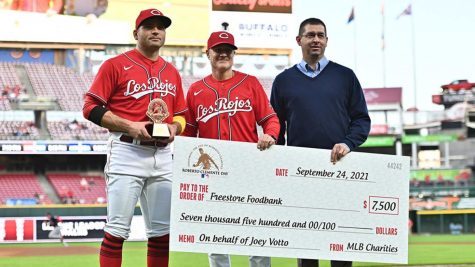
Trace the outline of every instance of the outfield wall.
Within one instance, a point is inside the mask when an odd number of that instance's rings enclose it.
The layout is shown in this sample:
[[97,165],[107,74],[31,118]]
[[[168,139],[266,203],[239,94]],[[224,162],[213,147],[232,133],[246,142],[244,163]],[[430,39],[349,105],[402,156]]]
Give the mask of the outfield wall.
[[[0,218],[0,242],[5,243],[23,243],[46,242],[57,242],[59,239],[51,239],[47,236],[54,228],[49,223],[44,216],[40,217],[8,217]],[[58,224],[61,228],[61,232],[65,241],[71,242],[90,241],[98,241],[102,240],[104,233],[103,229],[106,223],[106,216],[66,216],[60,217],[60,221]],[[133,216],[131,224],[131,231],[128,240],[133,241],[142,241],[146,240],[143,217],[141,216]]]
[[[53,228],[46,223],[46,213],[49,212],[61,218],[61,231],[66,241],[70,242],[89,241],[101,241],[104,235],[103,228],[105,226],[107,210],[105,205],[48,205],[46,206],[25,206],[21,207],[17,206],[12,207],[6,206],[0,206],[0,243],[23,243],[46,242],[57,242],[57,239],[49,239],[48,234]],[[136,207],[132,222],[129,240],[134,241],[141,241],[146,240],[143,220],[141,213],[140,208]]]
[[461,210],[431,210],[417,211],[416,216],[417,221],[415,225],[417,227],[416,231],[421,234],[425,233],[438,234],[458,234],[475,233],[475,209],[465,209]]
[[[36,217],[45,216],[48,211],[52,214],[62,216],[107,216],[107,208],[105,204],[79,205],[81,204],[67,205],[60,204],[58,205],[44,205],[22,206],[5,206],[0,205],[0,217]],[[140,207],[139,209],[138,205],[135,210],[134,215],[141,215]]]

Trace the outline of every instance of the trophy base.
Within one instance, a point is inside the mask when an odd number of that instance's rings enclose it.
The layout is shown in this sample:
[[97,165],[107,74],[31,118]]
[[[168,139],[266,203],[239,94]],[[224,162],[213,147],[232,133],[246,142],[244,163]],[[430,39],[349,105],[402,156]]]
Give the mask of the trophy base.
[[147,127],[147,129],[149,133],[153,138],[162,139],[166,139],[170,137],[170,133],[167,124],[157,123],[155,123],[153,124],[149,126],[151,127]]

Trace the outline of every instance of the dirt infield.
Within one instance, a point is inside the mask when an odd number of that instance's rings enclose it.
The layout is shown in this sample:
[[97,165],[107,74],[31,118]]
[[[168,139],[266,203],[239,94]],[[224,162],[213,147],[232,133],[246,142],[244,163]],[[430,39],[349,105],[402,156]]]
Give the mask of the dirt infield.
[[35,247],[27,248],[7,248],[5,247],[0,250],[0,257],[12,257],[35,256],[49,256],[72,255],[95,254],[99,253],[99,248],[90,247],[86,246],[74,246],[70,247],[53,247],[33,248]]

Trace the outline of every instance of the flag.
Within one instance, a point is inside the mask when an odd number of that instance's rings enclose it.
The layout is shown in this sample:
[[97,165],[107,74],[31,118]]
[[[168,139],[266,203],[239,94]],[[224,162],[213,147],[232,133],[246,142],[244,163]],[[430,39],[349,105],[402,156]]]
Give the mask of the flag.
[[354,7],[352,7],[351,12],[348,18],[347,24],[351,23],[354,19],[355,17]]
[[396,19],[398,19],[402,16],[407,15],[411,15],[412,13],[412,7],[410,3],[406,8],[407,9],[405,9],[398,15]]

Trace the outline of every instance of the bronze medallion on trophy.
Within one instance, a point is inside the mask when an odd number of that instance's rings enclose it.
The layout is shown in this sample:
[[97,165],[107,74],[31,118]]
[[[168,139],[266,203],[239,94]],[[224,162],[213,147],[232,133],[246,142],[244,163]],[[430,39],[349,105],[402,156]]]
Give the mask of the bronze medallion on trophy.
[[150,135],[154,138],[170,138],[170,133],[167,124],[163,122],[169,115],[167,104],[161,98],[157,98],[150,101],[146,115],[150,118],[153,123],[151,128],[147,128]]

